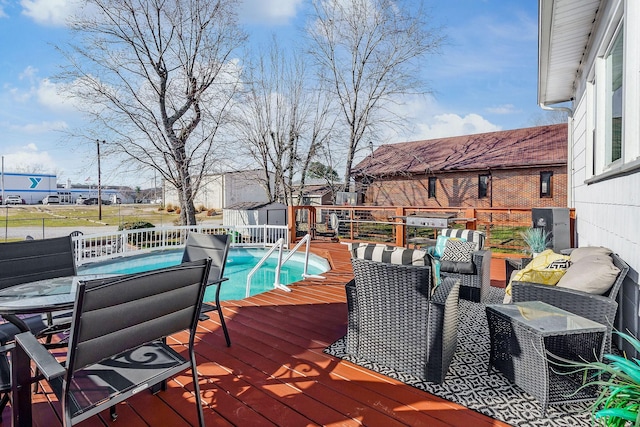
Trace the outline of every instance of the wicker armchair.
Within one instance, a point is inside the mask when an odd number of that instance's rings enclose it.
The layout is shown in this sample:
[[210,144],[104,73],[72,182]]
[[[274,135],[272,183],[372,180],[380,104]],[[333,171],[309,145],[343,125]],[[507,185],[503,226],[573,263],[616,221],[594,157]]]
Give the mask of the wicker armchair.
[[577,290],[527,282],[512,281],[512,302],[533,301],[541,301],[597,322],[607,327],[606,340],[604,349],[605,353],[610,352],[611,348],[611,336],[618,305],[616,299],[621,286],[629,270],[629,266],[617,254],[611,253],[613,264],[621,271],[609,291],[603,295],[597,295]]
[[356,258],[352,259],[355,279],[346,285],[348,312],[348,328],[346,338],[346,352],[359,359],[368,361],[439,384],[444,380],[457,344],[459,280],[446,278],[431,296],[431,266],[398,265]]
[[439,235],[445,237],[451,237],[477,243],[479,250],[472,253],[470,270],[466,267],[460,267],[461,263],[439,260],[435,246],[428,247],[428,250],[440,264],[439,269],[439,273],[442,278],[451,277],[460,280],[460,298],[476,302],[485,302],[489,292],[491,284],[490,274],[491,258],[492,254],[491,251],[484,248],[485,238],[485,233],[477,230],[459,229],[441,229]]

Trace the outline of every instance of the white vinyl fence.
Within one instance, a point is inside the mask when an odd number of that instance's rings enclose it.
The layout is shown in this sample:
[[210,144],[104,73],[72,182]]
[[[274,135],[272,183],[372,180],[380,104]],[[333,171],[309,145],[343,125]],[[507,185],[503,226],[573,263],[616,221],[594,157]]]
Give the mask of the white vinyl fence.
[[252,226],[172,226],[127,230],[114,232],[74,236],[74,241],[77,266],[90,262],[164,249],[178,248],[184,246],[188,233],[192,231],[207,234],[228,234],[232,236],[231,245],[246,247],[263,247],[272,246],[280,239],[289,242],[288,230],[287,226],[256,225]]

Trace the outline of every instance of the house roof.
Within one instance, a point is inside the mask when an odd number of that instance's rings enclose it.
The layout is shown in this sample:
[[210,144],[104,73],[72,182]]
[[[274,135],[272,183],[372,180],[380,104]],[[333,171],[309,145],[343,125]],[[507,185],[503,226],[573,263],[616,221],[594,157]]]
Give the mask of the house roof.
[[274,202],[239,202],[224,208],[224,210],[257,210],[265,208],[274,208],[279,209],[286,208],[285,204]]
[[303,190],[303,195],[308,196],[322,196],[331,193],[331,187],[327,184],[305,184]]
[[382,145],[351,170],[354,177],[371,176],[388,176],[406,173],[417,174],[471,170],[507,169],[538,166],[567,165],[567,124],[543,126],[453,137]]
[[597,19],[597,13],[601,6],[601,0],[539,0],[538,73],[538,102],[542,104],[554,104],[572,100],[573,92],[576,78],[581,71],[591,35]]

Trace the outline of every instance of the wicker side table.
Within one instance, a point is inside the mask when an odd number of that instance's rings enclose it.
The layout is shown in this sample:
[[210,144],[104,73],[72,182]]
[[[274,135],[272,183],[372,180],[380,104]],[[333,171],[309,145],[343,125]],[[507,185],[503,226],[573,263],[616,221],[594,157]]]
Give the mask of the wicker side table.
[[549,404],[566,403],[596,399],[599,387],[590,386],[577,391],[583,383],[583,373],[569,373],[572,369],[554,363],[555,356],[569,360],[593,361],[602,359],[606,326],[539,301],[531,301],[514,304],[487,305],[486,310],[490,333],[491,347],[489,365],[489,371],[494,368],[501,372],[510,380],[537,399],[545,414]]
[[524,257],[522,258],[505,258],[505,269],[506,283],[508,284],[512,275],[513,271],[520,270],[526,266],[533,258]]

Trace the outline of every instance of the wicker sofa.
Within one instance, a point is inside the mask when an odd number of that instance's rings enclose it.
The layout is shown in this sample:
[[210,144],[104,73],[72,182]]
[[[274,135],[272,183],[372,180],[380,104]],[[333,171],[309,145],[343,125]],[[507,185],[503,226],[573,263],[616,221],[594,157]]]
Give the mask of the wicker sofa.
[[[612,284],[607,291],[602,294],[597,294],[560,286],[551,286],[537,283],[516,281],[511,282],[512,302],[533,301],[542,301],[557,307],[597,322],[607,327],[606,339],[604,348],[605,354],[611,350],[611,336],[618,306],[616,299],[622,284],[629,270],[629,265],[614,253],[609,253],[613,264],[619,271]],[[582,268],[577,263],[570,266],[566,274],[573,268]]]
[[348,313],[348,327],[346,337],[346,352],[357,360],[371,362],[435,383],[440,383],[444,380],[457,345],[459,281],[448,277],[433,291],[432,286],[432,273],[430,265],[399,265],[353,257],[352,262],[355,278],[346,285]]

